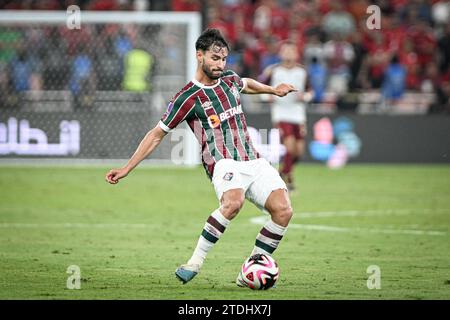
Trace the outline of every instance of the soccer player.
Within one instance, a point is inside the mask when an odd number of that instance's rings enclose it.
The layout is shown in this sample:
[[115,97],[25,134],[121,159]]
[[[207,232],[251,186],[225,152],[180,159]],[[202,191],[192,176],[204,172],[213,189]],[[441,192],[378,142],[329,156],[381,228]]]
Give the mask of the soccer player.
[[[159,145],[165,135],[185,120],[193,131],[202,147],[202,162],[208,176],[212,181],[221,206],[211,213],[206,222],[192,256],[187,263],[176,269],[175,273],[178,279],[186,284],[198,274],[207,254],[225,231],[231,221],[239,212],[246,198],[260,208],[269,212],[271,217],[258,234],[252,254],[262,253],[271,255],[278,246],[285,233],[292,214],[292,209],[286,185],[276,170],[253,147],[247,128],[240,97],[240,93],[253,94],[265,93],[283,96],[296,90],[292,85],[284,84],[273,87],[258,82],[249,78],[241,78],[231,70],[224,71],[230,47],[217,29],[206,29],[196,41],[196,55],[198,66],[194,78],[173,97],[159,123],[147,133],[130,159],[124,167],[110,170],[106,175],[107,183],[116,184],[129,173]],[[244,286],[238,277],[236,284]]]
[[279,171],[281,176],[286,183],[289,191],[293,191],[295,187],[293,179],[293,168],[295,163],[301,159],[304,153],[305,146],[306,126],[306,107],[305,103],[311,100],[312,96],[312,92],[305,92],[307,85],[307,72],[302,66],[297,63],[299,56],[297,47],[294,43],[286,42],[280,47],[279,54],[282,62],[267,67],[259,78],[261,82],[270,84],[272,87],[284,82],[295,86],[300,92],[282,97],[276,96],[270,99],[272,103],[271,110],[271,115],[273,126],[279,129],[281,141],[286,149]]

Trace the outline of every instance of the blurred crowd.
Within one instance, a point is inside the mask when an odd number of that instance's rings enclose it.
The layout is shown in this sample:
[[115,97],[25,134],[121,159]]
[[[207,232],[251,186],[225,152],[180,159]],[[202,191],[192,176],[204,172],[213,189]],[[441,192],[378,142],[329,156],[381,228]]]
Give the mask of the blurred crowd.
[[[254,77],[260,74],[266,66],[279,61],[278,50],[280,44],[284,39],[296,43],[301,56],[300,61],[308,70],[310,84],[316,92],[316,99],[319,103],[325,91],[330,91],[342,95],[349,91],[379,89],[386,99],[396,101],[406,90],[435,93],[439,99],[435,108],[449,108],[448,98],[450,94],[450,1],[408,0],[378,1],[356,0],[341,1],[337,0],[303,0],[291,1],[285,0],[235,1],[231,0],[219,2],[211,1],[208,11],[208,25],[222,29],[235,48],[231,61],[242,74]],[[379,6],[381,15],[380,29],[369,30],[367,26],[368,17],[367,8],[373,4]]]
[[[307,68],[311,87],[316,91],[315,102],[321,102],[325,92],[330,91],[340,95],[357,90],[379,90],[386,99],[396,100],[401,98],[405,91],[432,93],[436,95],[435,111],[450,111],[450,0],[346,0],[220,0],[174,0],[170,1],[146,0],[92,0],[76,1],[60,0],[30,1],[0,1],[0,9],[17,9],[64,10],[71,4],[78,4],[82,10],[117,10],[198,11],[202,13],[204,27],[219,28],[229,41],[232,48],[228,60],[228,66],[243,76],[257,78],[268,65],[279,62],[278,50],[282,42],[287,40],[296,44],[300,54],[300,62]],[[108,37],[102,47],[113,58],[133,49],[123,35],[114,34],[114,38]],[[377,5],[381,12],[380,28],[371,30],[366,24],[370,15],[366,9],[371,5]],[[9,62],[15,64],[17,70],[12,76],[23,80],[20,74],[25,68],[19,64],[26,59],[27,52],[18,49],[13,56],[10,52]],[[76,50],[81,57],[86,47],[69,44],[66,40],[67,50]],[[89,62],[80,58],[76,64],[80,72],[89,68]],[[0,33],[0,58],[3,62],[8,54],[2,51],[1,44],[6,39],[4,33]],[[106,68],[104,72],[113,72],[117,76],[124,71]],[[61,43],[50,37],[51,45],[57,46]],[[39,79],[27,83],[38,87]],[[30,62],[32,68],[39,69],[38,63]],[[119,89],[120,84],[113,88]]]
[[65,27],[42,26],[12,27],[0,30],[0,42],[4,44],[0,49],[0,86],[1,100],[5,105],[17,103],[17,94],[30,91],[37,92],[44,90],[70,90],[74,98],[92,97],[94,90],[119,90],[144,91],[149,89],[149,81],[135,83],[137,73],[145,78],[152,70],[153,58],[150,53],[134,44],[130,27],[124,30],[116,25],[91,25],[84,27],[79,31],[73,32]]

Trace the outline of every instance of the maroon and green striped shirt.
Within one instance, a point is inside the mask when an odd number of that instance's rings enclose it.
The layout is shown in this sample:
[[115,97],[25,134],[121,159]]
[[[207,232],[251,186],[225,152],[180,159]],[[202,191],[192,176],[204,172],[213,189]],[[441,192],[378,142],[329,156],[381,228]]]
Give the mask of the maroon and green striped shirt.
[[244,87],[244,82],[237,74],[230,70],[224,72],[215,85],[206,87],[194,79],[190,82],[179,92],[171,100],[166,111],[158,125],[165,131],[169,132],[185,119],[202,147],[202,161],[208,176],[212,177],[215,163],[224,158],[239,161],[247,161],[261,157],[252,144],[247,128],[246,121],[241,104],[240,93]]

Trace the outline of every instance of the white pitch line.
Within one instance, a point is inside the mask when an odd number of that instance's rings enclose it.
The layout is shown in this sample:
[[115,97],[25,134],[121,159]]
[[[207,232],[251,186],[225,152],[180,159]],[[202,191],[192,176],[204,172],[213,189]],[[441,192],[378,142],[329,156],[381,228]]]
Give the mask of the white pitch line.
[[294,228],[308,230],[326,231],[335,232],[357,232],[364,233],[387,234],[398,234],[421,235],[443,236],[447,234],[445,232],[437,231],[412,230],[402,229],[380,229],[362,228],[336,227],[321,225],[290,224],[288,228]]
[[[339,227],[323,225],[290,223],[288,228],[307,230],[319,231],[351,233],[352,232],[366,233],[385,234],[395,234],[418,235],[443,236],[447,234],[446,232],[429,230],[431,231],[421,230],[397,229],[362,228],[358,227],[353,228],[349,227]],[[259,217],[250,218],[250,222],[254,224],[263,225],[270,219],[266,216],[261,216]],[[325,214],[321,217],[330,216],[338,216],[337,214],[331,215],[333,212],[317,212],[313,215],[320,214]],[[357,211],[345,211],[343,215],[338,215],[341,216],[350,216],[345,214],[351,213],[355,216],[363,212]],[[294,216],[300,216],[304,218],[304,213],[300,214],[294,214]],[[359,212],[358,214],[354,213]]]
[[347,217],[362,216],[393,215],[398,216],[415,214],[416,213],[422,213],[426,211],[433,212],[439,212],[450,213],[450,209],[423,209],[419,210],[415,209],[389,209],[387,210],[369,210],[365,211],[353,210],[335,211],[313,212],[308,212],[294,213],[295,217],[302,218],[315,218],[338,217]]

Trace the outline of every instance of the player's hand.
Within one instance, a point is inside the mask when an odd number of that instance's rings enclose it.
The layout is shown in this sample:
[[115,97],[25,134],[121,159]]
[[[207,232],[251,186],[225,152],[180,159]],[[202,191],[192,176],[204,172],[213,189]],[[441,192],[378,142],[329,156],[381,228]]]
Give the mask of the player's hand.
[[122,168],[118,169],[113,169],[108,172],[105,177],[106,181],[111,184],[116,184],[120,181],[119,180],[127,176],[128,175],[128,171],[126,169]]
[[279,84],[276,88],[275,86],[275,90],[274,94],[280,97],[283,97],[289,93],[298,91],[298,89],[294,88],[292,85],[283,83],[281,84]]

